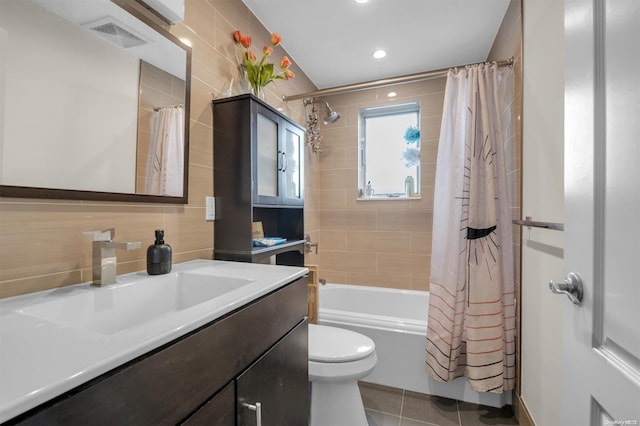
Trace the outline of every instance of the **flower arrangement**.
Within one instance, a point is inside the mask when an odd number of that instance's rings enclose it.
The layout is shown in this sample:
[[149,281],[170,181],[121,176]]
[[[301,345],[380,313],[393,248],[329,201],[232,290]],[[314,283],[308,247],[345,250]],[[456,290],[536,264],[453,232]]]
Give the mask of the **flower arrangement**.
[[420,130],[414,126],[410,126],[405,130],[404,138],[408,146],[402,153],[402,160],[407,168],[416,166],[420,164],[420,149],[419,145],[420,135]]
[[268,59],[273,53],[273,47],[277,46],[281,43],[282,39],[280,35],[276,33],[271,34],[270,41],[270,46],[264,45],[262,52],[262,56],[259,60],[251,50],[252,38],[248,35],[243,35],[240,31],[236,30],[232,35],[237,47],[243,47],[244,51],[238,61],[246,72],[247,79],[253,90],[253,93],[258,97],[264,86],[277,79],[292,80],[296,75],[289,69],[292,64],[291,60],[285,55],[279,63],[280,71],[276,73],[274,69],[274,64],[269,62]]

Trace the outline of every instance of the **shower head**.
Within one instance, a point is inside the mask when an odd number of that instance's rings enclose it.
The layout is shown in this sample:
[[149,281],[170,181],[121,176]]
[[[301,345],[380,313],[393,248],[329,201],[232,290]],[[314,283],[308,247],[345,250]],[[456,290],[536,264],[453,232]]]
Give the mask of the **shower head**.
[[328,103],[328,102],[325,101],[326,109],[326,114],[324,118],[324,124],[331,124],[336,122],[341,117],[339,113],[331,109],[331,108]]
[[324,124],[328,125],[336,122],[341,117],[339,113],[333,110],[329,105],[327,101],[320,101],[312,98],[308,98],[303,100],[303,104],[305,107],[312,104],[320,103],[324,103],[326,108],[324,120]]

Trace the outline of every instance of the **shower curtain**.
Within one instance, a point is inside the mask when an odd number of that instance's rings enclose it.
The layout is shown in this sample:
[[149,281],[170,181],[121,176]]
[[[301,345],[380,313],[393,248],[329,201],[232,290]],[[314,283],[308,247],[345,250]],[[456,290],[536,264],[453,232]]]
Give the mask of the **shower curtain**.
[[502,393],[515,387],[515,307],[511,215],[505,171],[504,136],[512,134],[506,127],[511,125],[511,99],[504,99],[512,93],[512,73],[510,69],[499,69],[496,64],[483,64],[449,71],[446,82],[444,107],[437,160],[433,221],[429,314],[426,353],[427,372],[436,380],[446,382],[461,376],[467,376],[474,391]]
[[152,133],[148,163],[146,193],[156,195],[181,196],[183,191],[184,163],[184,111],[182,105],[172,107],[161,107],[153,114]]

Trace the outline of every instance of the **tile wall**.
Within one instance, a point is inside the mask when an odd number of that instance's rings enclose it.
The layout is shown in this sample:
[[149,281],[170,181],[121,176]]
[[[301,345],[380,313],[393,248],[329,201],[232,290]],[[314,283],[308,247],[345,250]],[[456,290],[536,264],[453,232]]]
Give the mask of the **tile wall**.
[[[173,246],[173,262],[180,262],[200,258],[211,259],[213,249],[213,222],[205,221],[204,196],[213,195],[213,129],[211,99],[227,89],[231,76],[237,77],[234,47],[231,37],[232,30],[238,29],[251,35],[258,50],[269,40],[269,34],[240,0],[186,0],[184,22],[171,26],[170,30],[175,36],[188,38],[192,44],[192,72],[189,169],[189,202],[185,205],[167,205],[134,203],[0,198],[0,298],[87,281],[91,279],[91,237],[84,235],[85,231],[115,227],[117,241],[141,241],[144,249],[118,253],[118,274],[146,269],[146,246],[153,243],[154,229],[164,227],[166,242]],[[304,120],[302,101],[297,101],[284,105],[281,96],[307,92],[317,89],[294,63],[295,80],[278,81],[276,85],[270,85],[266,92],[266,101],[275,107],[283,107],[283,112],[302,124]],[[314,158],[308,158],[307,193],[313,184]],[[274,54],[274,58],[280,58],[285,52],[279,47]]]
[[[368,285],[405,289],[427,290],[429,279],[434,180],[437,149],[444,96],[445,77],[384,88],[372,89],[327,97],[328,104],[342,115],[342,119],[331,125],[321,125],[322,151],[318,156],[318,192],[305,207],[317,213],[318,229],[311,236],[319,242],[319,252],[311,262],[319,265],[321,278],[333,283]],[[357,200],[358,192],[358,119],[359,109],[373,106],[399,104],[414,101],[420,102],[421,151],[421,199],[407,200]],[[398,94],[390,99],[386,94],[392,90]]]

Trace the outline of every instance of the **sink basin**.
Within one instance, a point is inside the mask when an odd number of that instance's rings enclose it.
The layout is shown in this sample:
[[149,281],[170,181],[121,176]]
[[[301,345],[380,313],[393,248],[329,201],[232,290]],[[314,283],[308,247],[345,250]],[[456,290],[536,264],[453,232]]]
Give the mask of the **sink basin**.
[[161,276],[145,277],[130,283],[99,288],[84,286],[73,290],[74,293],[20,309],[21,313],[42,319],[59,325],[90,330],[105,334],[114,334],[170,313],[187,309],[229,293],[252,283],[255,280],[231,277],[198,274],[186,272],[178,272]]

